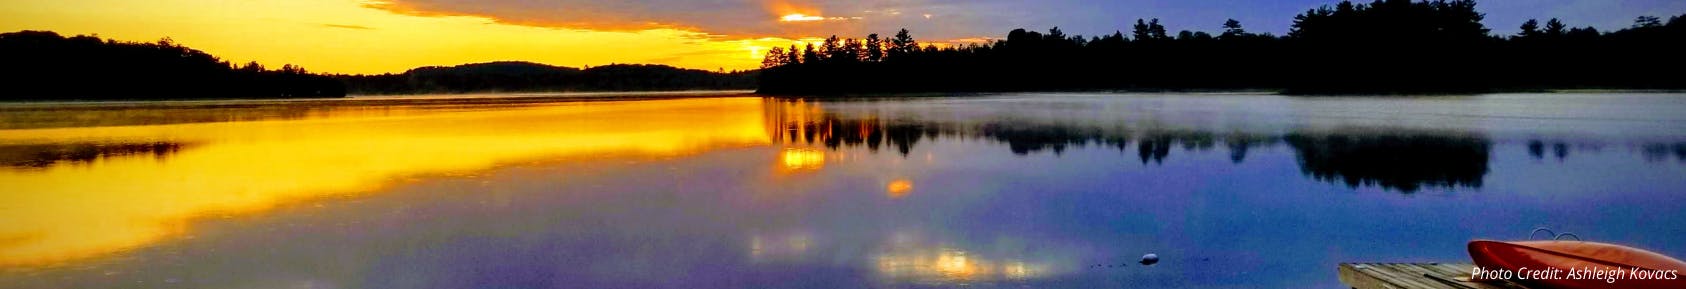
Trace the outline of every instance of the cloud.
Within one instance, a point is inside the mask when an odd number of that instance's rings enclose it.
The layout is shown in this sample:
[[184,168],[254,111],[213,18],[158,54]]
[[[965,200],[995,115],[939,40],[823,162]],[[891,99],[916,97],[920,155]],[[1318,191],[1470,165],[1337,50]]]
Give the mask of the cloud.
[[[899,1],[877,0],[855,1],[819,0],[809,1],[757,0],[654,0],[608,1],[567,0],[549,1],[507,0],[471,1],[467,0],[387,0],[367,3],[363,6],[401,14],[421,16],[464,16],[485,17],[497,22],[518,25],[604,31],[636,31],[654,29],[675,29],[699,32],[718,37],[741,39],[776,37],[791,39],[837,34],[847,37],[859,37],[869,33],[889,34],[903,27],[923,27],[922,35],[956,38],[978,36],[973,29],[983,20],[972,9],[989,5],[950,3],[943,1]],[[991,30],[989,34],[1004,33]]]
[[[402,14],[425,16],[473,16],[516,25],[604,31],[636,31],[654,29],[675,29],[701,33],[711,38],[744,39],[775,37],[790,39],[827,36],[860,37],[868,33],[890,34],[907,27],[921,40],[944,40],[1001,36],[1015,27],[1042,31],[1057,25],[1070,34],[1100,35],[1128,29],[1136,18],[1159,18],[1172,30],[1217,31],[1224,19],[1238,19],[1252,31],[1285,33],[1294,15],[1310,8],[1339,2],[1335,0],[1290,0],[1268,1],[1215,0],[1158,1],[1150,0],[1060,0],[1038,1],[979,0],[625,0],[602,1],[586,0],[386,0],[367,3],[363,6]],[[1502,34],[1526,17],[1560,17],[1580,23],[1599,25],[1601,29],[1629,21],[1640,13],[1673,15],[1685,12],[1686,2],[1655,0],[1594,1],[1586,0],[1489,0],[1479,7],[1490,16],[1487,25]]]

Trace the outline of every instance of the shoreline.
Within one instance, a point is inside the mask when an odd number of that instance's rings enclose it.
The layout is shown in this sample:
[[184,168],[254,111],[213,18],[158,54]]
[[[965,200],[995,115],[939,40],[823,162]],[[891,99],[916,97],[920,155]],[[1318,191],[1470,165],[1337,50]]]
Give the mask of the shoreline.
[[1253,94],[1298,97],[1369,97],[1379,98],[1461,96],[1534,93],[1539,94],[1612,93],[1664,94],[1669,93],[1686,93],[1686,89],[1557,89],[1456,93],[1342,94],[1289,94],[1270,89],[1236,89],[1230,90],[1215,89],[1211,90],[1066,90],[1010,91],[936,92],[905,92],[810,94],[762,93],[752,90],[621,91],[609,92],[530,92],[508,93],[489,92],[452,94],[376,95],[351,95],[333,98],[239,98],[217,99],[128,100],[0,100],[0,110],[66,109],[118,107],[224,108],[252,107],[274,105],[424,105],[479,104],[519,104],[592,101],[645,100],[711,97],[733,97],[746,96],[797,99],[901,98],[946,97],[965,97],[1025,93],[1135,93],[1158,94]]
[[319,105],[334,106],[377,105],[383,104],[394,105],[511,104],[519,104],[588,101],[645,100],[704,97],[723,97],[755,95],[752,90],[689,90],[681,91],[586,92],[516,93],[421,94],[415,95],[352,95],[337,98],[227,99],[134,100],[50,100],[34,101],[28,100],[0,101],[0,110],[61,109],[93,109],[117,107],[125,108],[142,107],[186,108],[232,108],[277,105]]
[[1321,94],[1311,93],[1301,94],[1287,93],[1282,89],[1108,89],[1086,90],[1045,90],[1023,91],[967,91],[945,92],[885,92],[863,93],[829,93],[807,94],[783,93],[764,93],[758,92],[754,94],[777,98],[834,98],[838,99],[857,98],[897,98],[991,95],[1022,93],[1125,93],[1148,94],[1254,94],[1296,97],[1365,97],[1382,98],[1415,97],[1465,96],[1507,94],[1560,94],[1583,93],[1686,93],[1686,89],[1576,89],[1505,90],[1478,92],[1457,92],[1435,93],[1429,92],[1407,93],[1343,93]]

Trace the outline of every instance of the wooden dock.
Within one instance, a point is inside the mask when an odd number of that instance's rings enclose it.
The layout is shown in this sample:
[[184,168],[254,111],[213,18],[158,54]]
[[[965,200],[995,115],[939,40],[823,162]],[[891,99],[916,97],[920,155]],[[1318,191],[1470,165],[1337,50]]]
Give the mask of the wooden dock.
[[1468,281],[1473,265],[1466,263],[1343,263],[1338,266],[1338,276],[1340,281],[1349,287],[1356,289],[1524,289],[1526,288],[1510,282],[1478,282]]

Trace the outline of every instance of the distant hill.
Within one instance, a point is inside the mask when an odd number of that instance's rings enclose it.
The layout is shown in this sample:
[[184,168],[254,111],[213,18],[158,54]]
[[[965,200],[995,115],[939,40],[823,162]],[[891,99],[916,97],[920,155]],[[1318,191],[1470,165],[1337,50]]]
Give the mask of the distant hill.
[[255,63],[237,66],[204,52],[179,45],[166,38],[155,43],[129,42],[102,39],[95,36],[65,37],[50,31],[20,31],[0,34],[0,72],[7,76],[0,78],[0,100],[103,100],[116,99],[135,100],[225,98],[338,97],[344,95],[344,84],[329,77],[311,74],[298,66],[287,65],[277,70],[267,69]]
[[362,75],[340,75],[335,77],[345,82],[350,94],[414,94],[437,93],[598,91],[712,90],[721,89],[754,89],[756,82],[755,71],[722,73],[660,65],[615,64],[582,69],[525,62],[510,61],[468,64],[446,67],[433,66],[417,68],[398,74]]

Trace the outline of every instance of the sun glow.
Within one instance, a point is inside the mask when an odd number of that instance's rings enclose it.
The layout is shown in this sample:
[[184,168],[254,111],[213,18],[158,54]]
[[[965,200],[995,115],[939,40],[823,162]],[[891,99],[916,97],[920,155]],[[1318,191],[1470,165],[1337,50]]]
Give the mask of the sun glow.
[[813,16],[797,13],[785,15],[779,19],[782,21],[788,22],[809,21],[818,21],[828,19],[820,16]]
[[[608,31],[531,26],[500,22],[487,17],[395,13],[365,5],[366,1],[326,0],[252,0],[248,1],[184,0],[131,1],[127,0],[86,0],[70,6],[61,1],[11,1],[0,10],[0,32],[27,30],[50,30],[66,36],[93,34],[116,40],[152,42],[166,36],[181,44],[204,51],[235,63],[254,61],[273,68],[286,64],[300,65],[314,72],[339,73],[378,73],[401,72],[415,67],[513,60],[577,67],[613,63],[653,63],[705,70],[758,68],[760,55],[743,56],[755,46],[785,46],[794,40],[745,39],[738,35],[718,35],[679,26],[642,30]],[[783,10],[776,15],[806,10]]]

